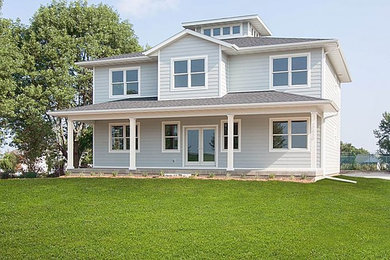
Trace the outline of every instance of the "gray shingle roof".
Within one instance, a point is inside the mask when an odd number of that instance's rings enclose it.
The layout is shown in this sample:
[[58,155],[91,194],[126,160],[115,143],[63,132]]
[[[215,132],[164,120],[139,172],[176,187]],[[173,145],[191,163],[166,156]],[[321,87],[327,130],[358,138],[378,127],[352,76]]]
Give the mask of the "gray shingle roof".
[[265,103],[299,102],[312,101],[324,101],[324,99],[317,98],[281,92],[275,91],[258,91],[256,92],[251,92],[229,93],[222,97],[214,98],[193,99],[173,100],[162,100],[158,101],[157,98],[134,98],[108,102],[72,108],[60,111],[58,112],[85,111],[102,110],[131,109],[154,108],[184,107],[191,106],[206,106],[231,105]]
[[92,60],[95,61],[112,60],[115,59],[130,58],[137,57],[146,56],[142,53],[144,52],[134,52],[136,53],[131,53],[118,55],[107,57],[96,59]]
[[317,41],[326,40],[328,39],[308,38],[289,38],[267,37],[241,37],[239,38],[227,39],[223,39],[223,41],[233,44],[237,45],[239,47],[250,47],[259,46],[276,45],[280,44],[297,43],[306,42]]

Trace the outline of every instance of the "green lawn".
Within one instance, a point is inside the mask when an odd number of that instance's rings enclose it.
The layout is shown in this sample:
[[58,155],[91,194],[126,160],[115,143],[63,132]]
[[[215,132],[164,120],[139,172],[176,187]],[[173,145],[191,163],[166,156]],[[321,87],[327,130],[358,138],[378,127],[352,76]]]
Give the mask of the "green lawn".
[[0,258],[80,258],[133,258],[137,259],[166,258],[204,259],[292,258],[306,259],[319,258],[359,259],[364,258],[390,258],[390,181],[367,179],[358,179],[358,185],[325,180],[311,184],[291,183],[271,181],[267,182],[204,180],[186,179],[71,179],[36,179],[0,180]]

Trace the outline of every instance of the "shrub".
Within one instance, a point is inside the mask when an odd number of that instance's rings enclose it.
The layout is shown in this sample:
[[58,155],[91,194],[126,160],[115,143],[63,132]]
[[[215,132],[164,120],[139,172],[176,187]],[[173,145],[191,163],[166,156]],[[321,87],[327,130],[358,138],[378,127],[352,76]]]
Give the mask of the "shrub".
[[65,176],[70,176],[71,174],[71,172],[67,171],[65,172]]
[[37,177],[37,173],[33,172],[26,172],[22,174],[23,178],[36,178]]
[[7,179],[11,177],[9,172],[1,172],[0,175],[0,179]]
[[119,173],[118,171],[113,171],[112,174],[113,177],[117,177]]
[[98,173],[99,177],[103,177],[104,175],[104,173],[102,172],[100,172]]
[[159,175],[162,176],[164,176],[164,171],[161,170]]
[[226,173],[226,177],[231,177],[231,173]]
[[301,173],[301,178],[302,180],[306,180],[307,179],[307,175],[303,173],[302,175]]
[[142,175],[143,177],[147,177],[148,175],[148,173],[147,172],[143,172]]
[[90,172],[90,176],[95,176],[97,174],[94,172]]
[[214,173],[210,173],[208,177],[210,178],[214,178],[215,176],[215,174]]
[[275,179],[275,175],[276,174],[272,173],[269,175],[269,179]]
[[295,180],[295,176],[294,175],[290,175],[290,180]]

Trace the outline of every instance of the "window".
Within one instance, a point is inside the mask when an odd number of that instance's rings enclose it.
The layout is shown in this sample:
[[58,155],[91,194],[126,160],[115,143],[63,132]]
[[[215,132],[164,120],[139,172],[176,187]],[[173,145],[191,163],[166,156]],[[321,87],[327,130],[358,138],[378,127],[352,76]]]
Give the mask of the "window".
[[233,26],[233,34],[240,34],[240,31],[241,27],[239,26]]
[[111,95],[113,96],[117,96],[138,95],[139,93],[139,68],[127,68],[129,69],[116,70],[112,70],[110,71],[111,75]]
[[290,149],[304,150],[308,149],[308,119],[289,119],[287,120],[271,119],[270,129],[271,135],[271,144],[272,150],[292,150]]
[[179,139],[180,141],[179,135],[180,127],[180,123],[176,121],[172,122],[163,122],[162,125],[162,136],[163,134],[162,141],[162,151],[165,152],[177,152],[180,150],[179,147]]
[[213,28],[213,36],[219,36],[221,33],[221,29],[219,28]]
[[[123,151],[130,150],[130,126],[125,124],[110,124],[110,130],[111,138],[110,147],[110,151]],[[139,123],[137,123],[136,126],[136,150],[139,151],[140,142],[139,137]]]
[[173,62],[173,85],[175,89],[189,88],[206,87],[206,68],[207,58],[187,58],[189,59],[175,60]]
[[[233,134],[233,148],[235,151],[239,151],[240,150],[241,134],[241,121],[240,119],[236,119],[235,121],[234,119]],[[222,123],[222,151],[227,151],[228,147],[228,124],[227,120],[223,120]]]
[[309,55],[303,56],[296,56],[288,57],[272,58],[271,67],[272,65],[272,86],[276,87],[285,86],[305,86],[309,85],[308,82],[308,65]]
[[204,29],[203,31],[204,35],[211,36],[211,29]]
[[228,27],[223,27],[223,35],[230,35],[230,29],[232,28]]

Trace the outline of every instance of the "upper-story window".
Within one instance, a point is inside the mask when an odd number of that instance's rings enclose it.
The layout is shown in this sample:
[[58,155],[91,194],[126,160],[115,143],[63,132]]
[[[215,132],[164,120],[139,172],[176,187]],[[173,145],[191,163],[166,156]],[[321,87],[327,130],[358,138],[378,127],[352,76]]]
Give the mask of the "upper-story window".
[[220,37],[223,36],[240,35],[241,33],[241,25],[236,25],[232,26],[228,25],[230,26],[225,26],[208,28],[204,28],[202,33],[208,36]]
[[299,54],[299,55],[289,56],[283,56],[271,57],[272,85],[274,87],[284,87],[309,86],[309,54]]
[[114,69],[110,70],[110,86],[111,90],[110,92],[111,96],[130,96],[139,94],[139,71],[140,71],[138,67],[134,68]]
[[189,58],[176,58],[172,60],[173,70],[172,81],[173,79],[173,88],[176,89],[194,88],[198,88],[207,87],[206,76],[207,57],[191,57]]

